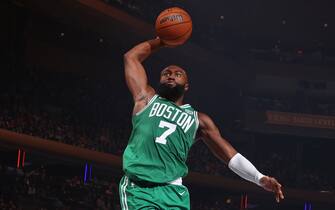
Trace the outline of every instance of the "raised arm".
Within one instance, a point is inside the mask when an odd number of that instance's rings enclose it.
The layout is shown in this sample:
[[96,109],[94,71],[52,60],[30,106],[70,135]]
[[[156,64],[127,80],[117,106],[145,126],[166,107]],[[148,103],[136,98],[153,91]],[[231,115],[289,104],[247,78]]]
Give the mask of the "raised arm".
[[146,73],[142,63],[146,58],[150,56],[152,52],[164,46],[160,39],[156,37],[156,39],[149,40],[141,43],[137,45],[131,49],[124,55],[124,59],[125,77],[127,85],[132,95],[135,104],[133,112],[134,114],[141,110],[149,101],[155,93],[154,89],[149,85]]
[[199,130],[198,135],[205,143],[216,157],[227,164],[230,169],[238,175],[245,179],[254,183],[262,187],[268,191],[274,192],[277,202],[284,198],[281,188],[281,186],[275,178],[263,175],[254,167],[252,163],[235,150],[229,142],[222,137],[220,131],[209,116],[203,113],[199,113]]

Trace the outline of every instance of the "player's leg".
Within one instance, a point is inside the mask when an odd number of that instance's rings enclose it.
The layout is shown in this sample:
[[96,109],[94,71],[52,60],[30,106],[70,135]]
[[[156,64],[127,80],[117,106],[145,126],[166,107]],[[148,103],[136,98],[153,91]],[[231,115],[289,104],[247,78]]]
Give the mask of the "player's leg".
[[190,208],[190,196],[187,187],[182,185],[174,185],[168,184],[170,185],[162,186],[157,188],[155,193],[160,199],[158,204],[159,204],[160,209],[179,210],[189,210]]
[[128,177],[124,176],[121,180],[119,185],[119,189],[121,208],[123,210],[156,210],[160,208],[154,203],[159,202],[156,199],[153,188],[141,187],[130,181]]

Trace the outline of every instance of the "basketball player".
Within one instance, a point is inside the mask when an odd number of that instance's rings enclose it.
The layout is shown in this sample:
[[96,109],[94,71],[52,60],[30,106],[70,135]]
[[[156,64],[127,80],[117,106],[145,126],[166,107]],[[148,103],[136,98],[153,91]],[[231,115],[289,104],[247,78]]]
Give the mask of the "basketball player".
[[169,66],[162,70],[158,89],[154,90],[149,84],[145,70],[141,63],[153,52],[166,45],[160,39],[156,38],[139,44],[127,52],[124,57],[125,73],[126,82],[134,100],[132,123],[133,128],[128,145],[123,155],[123,169],[125,174],[119,183],[121,206],[123,210],[130,209],[176,209],[190,209],[190,200],[188,190],[182,183],[182,178],[187,175],[188,169],[185,163],[189,150],[197,138],[202,139],[212,152],[232,170],[241,177],[262,187],[266,190],[274,192],[277,202],[284,198],[280,185],[276,179],[262,174],[244,157],[235,150],[221,135],[218,129],[210,117],[203,113],[199,113],[188,104],[183,104],[184,95],[189,89],[188,77],[186,71],[179,67],[174,65]]

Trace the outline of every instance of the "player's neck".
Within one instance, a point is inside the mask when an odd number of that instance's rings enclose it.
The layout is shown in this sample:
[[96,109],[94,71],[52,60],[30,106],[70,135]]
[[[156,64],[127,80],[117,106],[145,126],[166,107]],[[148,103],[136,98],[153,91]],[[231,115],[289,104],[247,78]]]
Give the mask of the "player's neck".
[[183,104],[183,102],[184,96],[181,96],[180,98],[175,101],[172,101],[178,106],[184,105]]

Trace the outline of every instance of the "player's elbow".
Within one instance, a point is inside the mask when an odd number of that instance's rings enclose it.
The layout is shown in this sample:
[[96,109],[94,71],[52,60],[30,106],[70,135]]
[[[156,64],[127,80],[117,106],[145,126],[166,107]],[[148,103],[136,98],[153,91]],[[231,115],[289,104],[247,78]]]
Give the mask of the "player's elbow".
[[135,59],[134,53],[133,53],[129,51],[123,55],[123,57],[125,61]]

